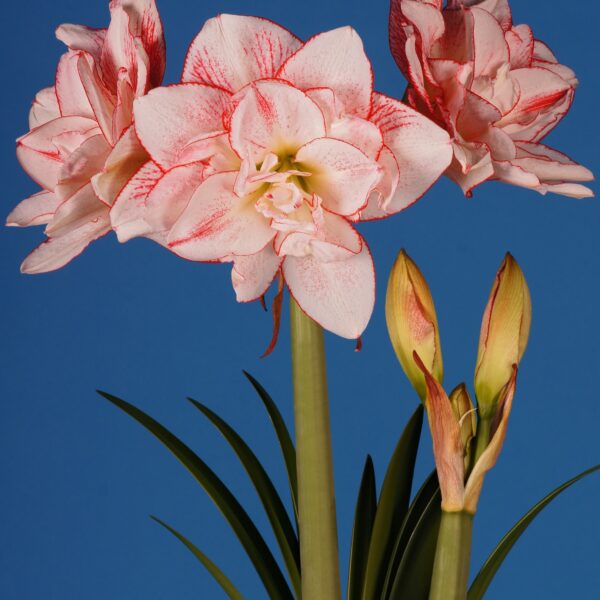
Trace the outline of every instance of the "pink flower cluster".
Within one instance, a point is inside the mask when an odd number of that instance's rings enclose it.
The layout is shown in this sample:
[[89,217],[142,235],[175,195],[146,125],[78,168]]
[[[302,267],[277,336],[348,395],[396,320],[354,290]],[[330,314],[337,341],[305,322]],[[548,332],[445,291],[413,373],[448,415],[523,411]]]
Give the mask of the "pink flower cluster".
[[408,103],[446,129],[453,141],[453,159],[447,173],[468,195],[475,186],[491,178],[543,193],[550,192],[580,198],[594,195],[588,188],[578,183],[594,180],[592,173],[563,154],[542,144],[541,140],[554,128],[570,108],[578,81],[571,69],[559,63],[547,45],[535,38],[528,25],[514,25],[508,0],[448,0],[444,8],[442,0],[392,0],[390,18],[390,44],[397,63],[409,82]]
[[[20,164],[44,190],[19,204],[8,217],[7,225],[23,226],[45,224],[48,239],[26,258],[21,270],[37,274],[62,267],[96,239],[114,229],[120,241],[146,236],[188,260],[232,263],[232,282],[239,302],[260,299],[278,275],[305,312],[329,330],[348,338],[358,338],[370,319],[375,299],[375,272],[368,246],[355,227],[356,222],[387,217],[413,204],[446,171],[467,189],[492,176],[538,189],[586,195],[569,180],[588,178],[588,172],[537,142],[570,106],[575,79],[569,70],[557,64],[545,46],[533,41],[528,28],[513,27],[497,0],[491,13],[484,7],[465,8],[454,1],[442,12],[441,2],[410,0],[393,2],[393,48],[411,83],[408,105],[374,91],[372,69],[356,31],[348,27],[323,33],[304,42],[275,23],[259,18],[223,15],[208,21],[193,42],[186,58],[181,83],[160,88],[165,68],[165,49],[161,23],[154,0],[111,0],[111,25],[101,31],[73,25],[61,25],[56,34],[69,48],[59,63],[55,85],[38,93],[30,113],[30,132],[17,141]],[[473,47],[461,47],[468,35],[474,36]]]

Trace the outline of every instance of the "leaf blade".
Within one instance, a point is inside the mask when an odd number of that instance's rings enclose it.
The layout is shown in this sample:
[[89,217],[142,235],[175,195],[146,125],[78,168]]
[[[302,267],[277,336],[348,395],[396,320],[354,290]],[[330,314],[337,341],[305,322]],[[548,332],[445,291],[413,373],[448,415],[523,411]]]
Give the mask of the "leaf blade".
[[418,406],[403,431],[392,456],[383,482],[370,544],[363,590],[362,599],[367,600],[380,597],[387,569],[387,565],[397,533],[406,515],[409,505],[414,469],[420,438],[424,414],[423,405]]
[[283,503],[273,483],[255,454],[237,432],[215,413],[203,404],[189,398],[190,402],[219,430],[235,452],[252,482],[262,503],[280,548],[296,594],[300,595],[301,584],[300,579],[300,559],[298,539]]
[[177,538],[182,544],[186,546],[189,550],[214,578],[231,600],[245,600],[229,579],[214,562],[213,562],[188,539],[176,530],[157,517],[151,516],[152,519],[163,527]]
[[468,600],[481,600],[498,570],[516,542],[539,513],[553,500],[564,491],[580,480],[592,473],[600,470],[600,464],[586,470],[554,489],[528,511],[502,539],[490,555],[475,578],[468,592]]
[[217,506],[232,528],[249,556],[270,597],[277,600],[292,600],[293,597],[277,563],[260,533],[246,512],[234,496],[213,471],[190,448],[154,419],[139,409],[123,400],[105,392],[97,391],[100,395],[133,418],[163,443],[187,469],[203,488]]
[[286,468],[296,520],[298,519],[298,490],[296,460],[296,454],[294,445],[288,429],[282,416],[277,406],[265,389],[250,373],[243,371],[244,374],[254,388],[266,409],[273,425],[278,439]]
[[348,576],[348,589],[347,596],[348,600],[360,600],[364,581],[368,552],[377,506],[377,497],[374,466],[371,457],[368,456],[364,468],[357,500],[351,543]]

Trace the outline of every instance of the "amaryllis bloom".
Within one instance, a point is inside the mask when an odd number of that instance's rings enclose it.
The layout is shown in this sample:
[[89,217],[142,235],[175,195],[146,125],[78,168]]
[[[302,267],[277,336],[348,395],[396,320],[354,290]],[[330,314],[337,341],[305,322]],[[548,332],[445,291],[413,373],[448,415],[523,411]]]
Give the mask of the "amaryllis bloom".
[[264,19],[224,15],[208,21],[188,50],[181,84],[155,90],[134,103],[135,127],[139,140],[151,158],[123,189],[111,212],[112,224],[122,242],[136,235],[151,237],[182,257],[195,261],[233,262],[232,280],[239,301],[248,302],[262,297],[279,272],[303,310],[326,328],[349,339],[359,337],[371,316],[375,292],[374,268],[368,247],[352,223],[361,220],[380,218],[398,212],[418,199],[446,169],[452,157],[448,133],[414,110],[373,90],[372,70],[358,35],[349,27],[320,34],[304,43],[286,30]]
[[569,110],[578,81],[571,69],[559,63],[547,45],[535,39],[529,25],[513,25],[508,0],[448,0],[444,8],[442,0],[391,0],[390,41],[393,55],[409,83],[407,97],[410,104],[445,128],[452,136],[455,156],[447,173],[468,195],[475,186],[489,179],[496,179],[543,193],[550,192],[581,198],[593,195],[587,187],[577,183],[593,180],[593,174],[564,155],[540,143]]
[[61,58],[57,69],[55,85],[38,93],[30,112],[30,132],[18,140],[17,157],[25,170],[44,190],[21,202],[8,217],[7,224],[13,226],[46,225],[45,233],[50,238],[28,256],[22,266],[22,272],[39,273],[60,268],[83,251],[89,243],[110,231],[109,209],[120,190],[147,159],[145,152],[138,142],[132,127],[133,101],[161,83],[165,66],[165,51],[162,27],[154,0],[112,0],[110,4],[111,22],[107,29],[93,29],[78,25],[61,25],[56,36],[70,48]]

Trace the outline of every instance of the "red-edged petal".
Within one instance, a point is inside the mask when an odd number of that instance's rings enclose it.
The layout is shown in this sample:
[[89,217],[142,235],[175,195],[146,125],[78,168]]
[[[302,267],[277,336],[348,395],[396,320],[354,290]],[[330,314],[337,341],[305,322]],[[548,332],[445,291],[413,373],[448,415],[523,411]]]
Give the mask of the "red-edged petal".
[[76,229],[70,230],[58,237],[53,237],[44,242],[29,254],[21,266],[21,272],[28,274],[37,274],[52,271],[62,267],[80,254],[93,241],[101,237],[110,231],[107,208],[99,202],[100,207],[97,213],[90,215],[90,219]]
[[62,116],[82,116],[92,119],[96,119],[80,77],[78,66],[81,56],[80,52],[69,51],[62,56],[57,67],[56,80],[56,95]]
[[46,224],[50,221],[61,202],[52,192],[42,191],[22,201],[11,211],[6,220],[6,225],[22,227]]
[[229,94],[217,88],[200,84],[182,84],[164,88],[157,88],[143,97],[136,100],[134,104],[135,128],[140,141],[155,162],[165,169],[187,162],[194,162],[203,158],[211,139],[223,130],[222,116],[230,97]]
[[47,87],[38,92],[32,104],[29,115],[29,128],[33,129],[42,125],[61,116],[55,89],[54,87]]
[[268,244],[263,250],[255,254],[247,256],[240,256],[234,257],[231,275],[233,285],[236,295],[237,302],[250,302],[258,299],[263,296],[273,281],[281,265],[283,258],[278,256],[274,250],[272,244]]
[[131,178],[148,159],[148,155],[139,142],[133,127],[130,127],[120,139],[112,150],[104,163],[102,171],[92,178],[92,185],[97,196],[108,206],[112,206],[117,197]]
[[98,128],[95,121],[81,117],[62,117],[48,122],[27,134],[18,140],[17,149],[17,157],[23,168],[31,178],[42,187],[48,190],[53,190],[58,181],[65,157],[72,151],[70,147],[65,149],[61,143],[68,136],[76,149],[87,137],[98,133]]
[[484,10],[492,15],[506,32],[512,25],[512,18],[511,11],[508,0],[456,0],[455,3],[461,3],[465,6],[475,6],[480,9]]
[[317,35],[304,44],[300,49],[285,62],[278,75],[301,89],[329,87],[343,103],[347,113],[361,117],[367,116],[371,107],[371,97],[373,89],[373,73],[361,40],[357,33],[351,27],[344,27]]
[[273,239],[275,232],[261,213],[256,210],[252,198],[240,198],[233,192],[237,172],[215,174],[210,177],[197,189],[187,207],[170,232],[168,239],[169,248],[177,254],[187,259],[199,261],[213,261],[236,255],[250,255],[259,252]]
[[283,262],[284,277],[291,293],[304,312],[326,329],[344,338],[356,339],[363,333],[370,319],[373,310],[375,298],[375,273],[372,259],[367,244],[363,243],[362,250],[359,254],[345,260],[330,262],[322,262],[313,256],[300,258],[289,256]]
[[67,24],[63,24],[56,29],[56,37],[72,50],[87,52],[99,63],[103,47],[107,29],[94,29],[83,25]]
[[390,204],[392,201],[400,180],[400,171],[394,155],[388,147],[384,146],[380,153],[377,161],[382,171],[382,176],[380,181],[370,195],[368,203],[366,207],[360,211],[359,220],[364,221],[379,219],[386,217],[393,213],[388,212]]
[[474,64],[474,77],[487,76],[493,77],[501,65],[508,63],[510,59],[508,46],[501,26],[495,17],[486,11],[475,6],[471,11],[473,22],[473,42]]
[[280,156],[294,153],[307,142],[325,136],[325,124],[323,115],[317,105],[301,91],[285,83],[277,81],[261,81],[253,84],[247,89],[232,115],[230,138],[232,147],[241,158],[250,158],[257,163],[262,161],[268,153],[274,153]]
[[453,158],[452,145],[447,132],[419,113],[398,101],[376,93],[374,97],[373,112],[370,118],[382,131],[385,143],[393,153],[400,170],[400,178],[396,192],[386,209],[389,214],[402,210],[414,202],[426,192],[447,168]]
[[155,0],[112,0],[111,7],[122,6],[129,18],[129,30],[134,37],[139,38],[149,60],[149,82],[151,87],[156,87],[161,84],[165,70],[166,58],[165,42],[162,24],[156,5]]
[[118,196],[110,212],[111,225],[115,231],[120,242],[124,242],[134,237],[149,234],[151,230],[144,218],[146,211],[146,201],[149,194],[165,173],[154,163],[149,161],[140,168],[127,183]]
[[531,66],[534,52],[534,42],[533,33],[530,27],[526,25],[517,25],[506,32],[505,37],[509,48],[510,56],[510,63],[512,68],[525,68]]
[[295,160],[303,171],[311,173],[310,177],[306,177],[306,182],[312,192],[319,196],[323,202],[323,207],[334,213],[342,215],[351,215],[357,212],[366,205],[368,197],[381,178],[381,171],[376,161],[369,158],[356,147],[346,142],[329,138],[320,138],[312,141],[302,147],[296,155]]
[[80,227],[90,221],[94,221],[98,213],[104,214],[108,215],[108,209],[96,196],[90,183],[84,186],[67,200],[61,203],[57,209],[52,219],[47,226],[45,232],[49,237],[57,237],[65,234],[72,230]]
[[300,47],[301,43],[294,35],[276,24],[261,18],[230,15],[225,14],[208,20],[188,50],[182,77],[182,82],[194,82],[214,85],[234,93],[255,80],[274,77],[283,62]]

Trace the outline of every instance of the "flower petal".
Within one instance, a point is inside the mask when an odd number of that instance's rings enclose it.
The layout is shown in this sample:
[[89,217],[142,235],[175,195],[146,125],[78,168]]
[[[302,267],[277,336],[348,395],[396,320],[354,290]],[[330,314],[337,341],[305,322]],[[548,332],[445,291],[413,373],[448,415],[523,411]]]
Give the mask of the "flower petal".
[[292,295],[304,312],[326,329],[344,338],[355,339],[361,335],[369,322],[373,310],[375,298],[375,276],[372,258],[366,243],[363,244],[361,253],[345,260],[330,262],[322,262],[312,255],[302,258],[287,256],[283,263],[284,277]]
[[80,52],[69,51],[62,56],[57,67],[56,80],[56,95],[62,116],[79,116],[96,119],[80,77],[78,65],[81,56]]
[[231,275],[233,285],[236,295],[237,302],[250,302],[258,299],[264,295],[276,276],[284,258],[278,256],[275,252],[272,245],[268,244],[261,252],[247,256],[240,256],[234,257]]
[[112,206],[117,197],[131,178],[148,159],[148,155],[139,142],[132,125],[119,140],[108,156],[101,172],[92,177],[92,185],[97,196],[108,206]]
[[46,191],[42,191],[20,202],[11,212],[8,216],[6,222],[6,226],[15,226],[22,227],[46,224],[51,220],[60,203],[60,201],[55,194]]
[[450,139],[447,132],[419,113],[398,101],[380,94],[374,93],[373,112],[370,118],[382,131],[385,143],[393,153],[400,171],[400,180],[395,194],[386,209],[388,214],[399,212],[414,202],[426,192],[447,168],[451,161],[453,153]]
[[71,134],[76,147],[85,139],[98,132],[97,122],[83,117],[62,117],[45,123],[19,139],[17,145],[17,157],[23,168],[32,179],[42,187],[48,190],[53,190],[58,181],[65,156],[64,151],[59,141],[63,137]]
[[388,147],[384,146],[381,151],[377,161],[382,171],[382,175],[381,179],[371,194],[366,207],[360,211],[359,220],[364,221],[384,218],[390,215],[388,211],[399,183],[400,175],[399,167],[394,155]]
[[153,90],[143,97],[136,100],[134,104],[135,128],[140,141],[153,160],[165,170],[173,166],[187,162],[194,162],[203,158],[199,153],[205,153],[211,139],[223,131],[222,115],[229,100],[229,94],[217,88],[200,84],[182,84]]
[[96,196],[90,183],[88,183],[58,207],[52,219],[47,226],[45,233],[51,237],[58,237],[66,234],[70,231],[78,228],[88,222],[96,220],[97,214],[108,215],[108,209]]
[[55,89],[54,87],[49,87],[41,90],[36,96],[30,110],[29,117],[29,128],[33,129],[42,125],[61,116]]
[[334,213],[342,215],[351,215],[357,212],[366,205],[369,195],[378,183],[381,177],[381,171],[377,163],[369,158],[357,148],[349,143],[334,139],[326,138],[320,138],[312,141],[302,147],[296,155],[295,160],[303,170],[311,173],[310,177],[306,177],[306,182],[312,192],[316,194],[322,199],[324,208]]
[[366,118],[371,108],[371,97],[373,89],[373,73],[361,40],[357,33],[351,27],[344,27],[317,35],[304,44],[299,50],[286,61],[277,76],[304,90],[311,88],[329,87],[343,103],[348,114]]
[[59,269],[76,257],[93,241],[101,237],[110,231],[107,208],[99,202],[98,212],[91,216],[89,220],[76,229],[71,230],[58,237],[53,237],[44,242],[29,254],[21,266],[21,272],[28,274],[38,274]]
[[480,8],[474,7],[471,11],[473,22],[473,35],[474,71],[474,77],[487,76],[494,77],[499,67],[510,60],[508,45],[505,39],[504,33],[500,24],[490,13]]
[[259,18],[223,14],[206,22],[204,26],[189,48],[181,81],[210,84],[234,93],[255,80],[274,77],[283,62],[301,46],[300,40],[283,28],[265,19]]
[[275,232],[270,226],[268,220],[255,209],[253,198],[240,198],[233,192],[237,172],[217,173],[208,178],[195,192],[187,208],[175,224],[168,237],[168,244],[170,249],[184,258],[199,261],[212,261],[238,255],[250,255],[259,252],[273,239]]
[[83,25],[67,24],[63,24],[56,29],[56,37],[73,51],[82,51],[88,53],[99,63],[106,35],[106,29],[94,29]]
[[308,142],[325,135],[325,124],[323,114],[315,103],[302,92],[286,83],[275,81],[260,81],[248,87],[232,115],[230,136],[231,146],[241,158],[249,158],[258,164],[270,153],[280,156],[294,154],[302,146]]

